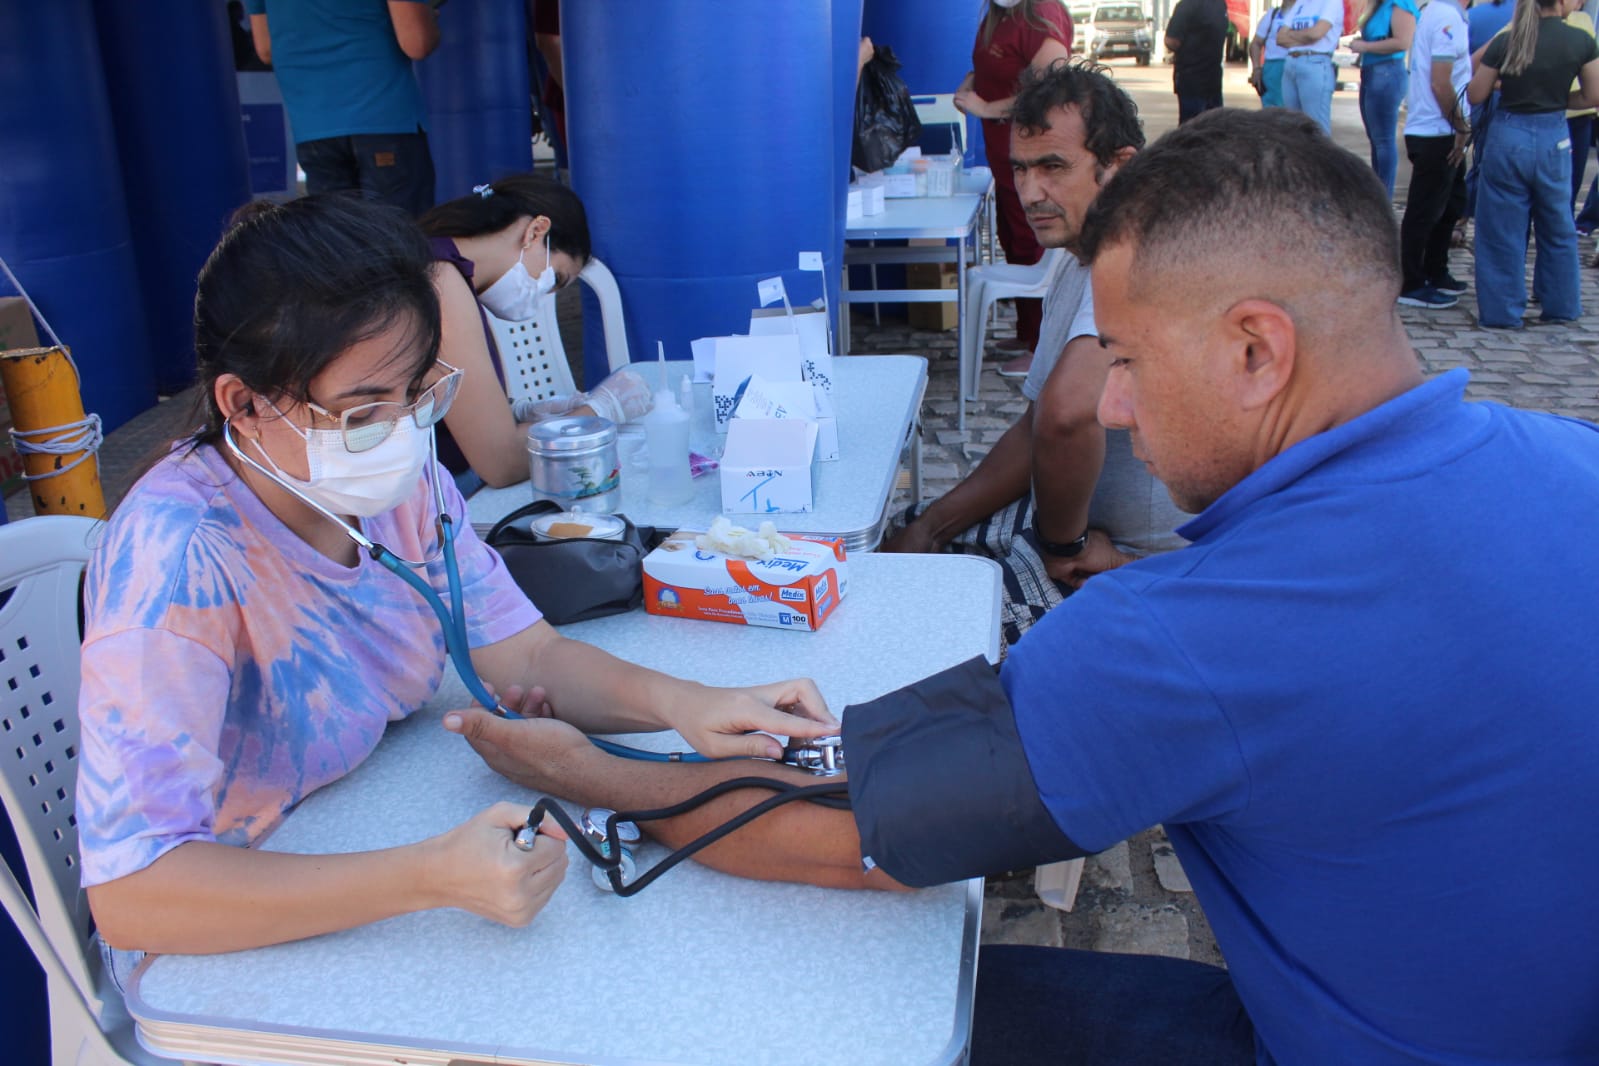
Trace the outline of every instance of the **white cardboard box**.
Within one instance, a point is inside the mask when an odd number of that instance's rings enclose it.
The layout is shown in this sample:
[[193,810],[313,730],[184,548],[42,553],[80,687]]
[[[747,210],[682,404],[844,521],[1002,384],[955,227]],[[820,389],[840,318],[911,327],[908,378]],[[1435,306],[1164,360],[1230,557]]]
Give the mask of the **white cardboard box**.
[[735,419],[802,419],[818,423],[818,434],[814,458],[818,461],[835,461],[838,457],[838,432],[830,396],[818,383],[811,381],[795,382],[791,381],[771,382],[756,376],[751,376],[735,411]]
[[847,198],[847,208],[846,217],[848,221],[862,218],[865,212],[865,202],[862,189],[852,186],[848,191]]
[[696,547],[694,531],[679,530],[646,556],[642,564],[646,612],[666,617],[689,618],[814,632],[839,604],[847,590],[847,564],[841,539],[789,534],[790,549],[765,560],[738,559]]
[[802,379],[815,381],[830,392],[832,387],[832,359],[829,346],[827,315],[818,309],[812,308],[797,309],[790,320],[786,310],[780,307],[753,310],[749,327],[750,336],[777,336],[785,334],[797,334],[800,343]]
[[732,514],[804,513],[814,507],[812,465],[819,430],[816,422],[797,419],[734,419],[729,424],[726,445],[719,466],[723,511]]
[[751,377],[758,376],[769,381],[804,381],[800,338],[786,330],[777,334],[757,336],[738,336],[714,338],[713,410],[717,431],[726,433],[741,392]]

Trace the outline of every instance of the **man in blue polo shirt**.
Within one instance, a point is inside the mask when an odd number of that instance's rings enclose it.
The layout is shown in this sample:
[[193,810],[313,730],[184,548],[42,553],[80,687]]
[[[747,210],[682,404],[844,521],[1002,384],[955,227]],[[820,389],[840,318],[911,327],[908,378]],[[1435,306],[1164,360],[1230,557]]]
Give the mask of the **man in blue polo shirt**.
[[425,131],[425,109],[411,63],[429,56],[440,40],[433,6],[420,0],[247,0],[255,49],[260,58],[274,67],[296,142],[296,154],[310,193],[358,189],[365,196],[419,214],[434,205],[434,171]]
[[[735,873],[853,887],[931,884],[1099,851],[1154,824],[1164,824],[1229,965],[1226,971],[1182,960],[1009,946],[983,947],[979,959],[971,1063],[1214,1063],[1302,1066],[1599,1062],[1599,930],[1591,901],[1599,870],[1591,822],[1599,803],[1599,604],[1592,561],[1599,522],[1599,426],[1464,399],[1464,370],[1425,380],[1394,305],[1401,284],[1396,227],[1385,190],[1370,167],[1296,112],[1221,110],[1199,116],[1125,163],[1099,194],[1080,231],[1079,252],[1091,265],[1098,336],[1109,364],[1099,420],[1131,434],[1134,451],[1194,518],[1179,530],[1190,545],[1096,575],[1013,648],[997,681],[980,659],[846,711],[842,727],[852,812],[785,806],[702,854],[707,863]],[[480,711],[446,716],[496,768],[529,786],[624,810],[662,806],[752,766],[645,766],[611,758],[560,721],[501,722]],[[675,847],[731,815],[731,803],[646,828]]]

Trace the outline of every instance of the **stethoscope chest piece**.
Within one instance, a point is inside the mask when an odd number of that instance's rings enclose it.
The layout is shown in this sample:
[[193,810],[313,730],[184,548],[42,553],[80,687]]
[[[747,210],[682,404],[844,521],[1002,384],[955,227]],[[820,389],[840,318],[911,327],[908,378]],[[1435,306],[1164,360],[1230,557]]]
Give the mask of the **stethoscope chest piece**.
[[[642,836],[636,824],[628,821],[618,821],[616,825],[617,838],[620,844],[619,869],[621,881],[624,886],[632,882],[636,875],[637,868],[632,849],[640,843]],[[607,859],[611,854],[611,846],[606,830],[607,824],[616,812],[606,808],[595,807],[585,811],[582,821],[583,833]],[[591,869],[591,878],[597,887],[607,892],[616,891],[605,868],[595,865]]]

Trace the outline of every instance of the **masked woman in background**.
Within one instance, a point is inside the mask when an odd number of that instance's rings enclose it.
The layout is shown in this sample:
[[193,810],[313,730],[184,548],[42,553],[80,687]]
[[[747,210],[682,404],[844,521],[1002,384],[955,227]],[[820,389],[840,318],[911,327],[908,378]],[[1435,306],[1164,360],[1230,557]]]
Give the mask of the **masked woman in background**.
[[[508,399],[503,361],[483,311],[505,321],[524,322],[538,315],[547,295],[574,282],[592,255],[585,208],[574,192],[559,183],[530,175],[515,175],[477,188],[474,193],[434,207],[419,219],[438,261],[433,274],[442,314],[442,358],[463,369],[464,375],[454,409],[439,428],[439,457],[467,496],[483,483],[499,488],[528,478],[527,424],[549,416],[596,414],[620,425],[650,410],[651,390],[640,376],[624,368],[591,391],[545,401],[512,403]],[[557,329],[553,309],[543,328]]]
[[[402,211],[354,198],[331,196],[247,208],[214,250],[197,280],[195,343],[207,421],[141,478],[115,512],[87,574],[81,697],[82,748],[77,800],[83,879],[101,937],[116,948],[185,953],[229,951],[306,937],[428,908],[457,907],[509,925],[530,922],[561,881],[566,852],[556,829],[526,852],[512,843],[527,806],[501,803],[438,836],[383,851],[330,855],[276,853],[253,848],[304,796],[356,768],[381,739],[387,723],[407,717],[433,697],[443,677],[446,649],[439,622],[417,591],[359,549],[346,530],[354,526],[401,558],[427,561],[417,572],[445,599],[450,596],[438,533],[431,436],[464,389],[463,371],[439,359],[440,315],[428,242]],[[502,562],[463,522],[455,543],[471,664],[508,707],[606,733],[672,728],[709,755],[777,755],[779,742],[752,729],[812,737],[836,729],[812,682],[800,681],[743,689],[713,689],[640,668],[557,634],[511,580]],[[450,514],[461,516],[463,499],[446,475],[438,489]]]

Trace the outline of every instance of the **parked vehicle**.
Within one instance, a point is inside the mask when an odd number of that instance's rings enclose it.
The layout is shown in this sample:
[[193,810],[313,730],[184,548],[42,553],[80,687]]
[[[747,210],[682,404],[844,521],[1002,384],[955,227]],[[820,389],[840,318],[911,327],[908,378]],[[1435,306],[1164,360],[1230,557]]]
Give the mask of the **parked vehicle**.
[[1149,65],[1153,52],[1152,19],[1138,3],[1112,2],[1094,5],[1087,22],[1073,37],[1081,35],[1083,54],[1096,61],[1118,56],[1133,56],[1141,67]]

